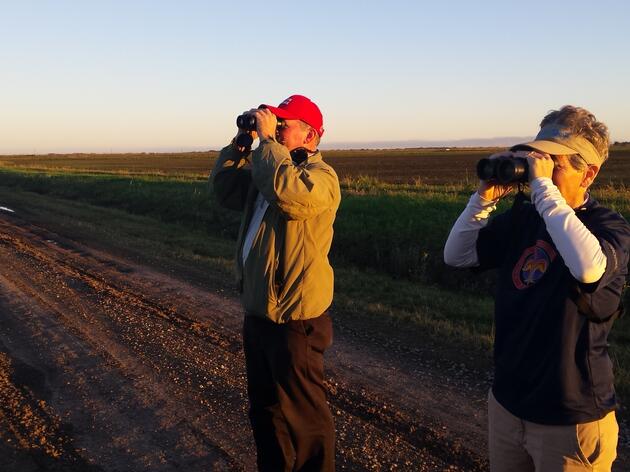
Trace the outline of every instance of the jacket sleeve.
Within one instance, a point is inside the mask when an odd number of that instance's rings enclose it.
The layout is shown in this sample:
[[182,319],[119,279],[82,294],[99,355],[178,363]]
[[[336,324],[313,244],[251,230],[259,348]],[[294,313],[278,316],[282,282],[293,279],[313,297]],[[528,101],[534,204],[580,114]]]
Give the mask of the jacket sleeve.
[[246,155],[238,152],[231,144],[221,150],[209,179],[211,190],[220,205],[233,210],[243,211],[251,181],[251,171],[247,165]]
[[450,232],[444,248],[444,260],[447,265],[460,268],[469,267],[475,267],[479,265],[479,259],[476,245],[480,230],[488,224],[488,219],[490,215],[496,208],[496,202],[484,200],[476,191],[470,198],[466,207],[455,223]]
[[298,166],[294,164],[287,148],[273,140],[263,140],[252,156],[252,179],[254,184],[270,204],[278,208],[290,220],[305,220],[318,215],[328,210],[336,210],[340,200],[340,191],[338,178],[333,169],[325,165],[314,165]]
[[544,219],[546,228],[565,263],[574,278],[580,282],[586,284],[594,283],[601,279],[605,271],[607,263],[607,258],[597,238],[580,220],[573,209],[566,203],[559,190],[549,178],[538,178],[530,183],[532,191],[532,201],[540,215]]

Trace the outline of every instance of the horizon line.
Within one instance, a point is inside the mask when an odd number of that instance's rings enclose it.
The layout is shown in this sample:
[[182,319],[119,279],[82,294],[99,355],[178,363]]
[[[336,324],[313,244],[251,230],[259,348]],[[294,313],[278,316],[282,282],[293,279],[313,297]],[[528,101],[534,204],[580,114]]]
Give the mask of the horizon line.
[[[326,150],[377,149],[421,148],[478,147],[501,147],[513,145],[531,139],[531,137],[496,137],[492,138],[429,140],[414,139],[398,140],[344,141],[322,142],[319,149]],[[77,146],[17,147],[0,148],[0,155],[35,155],[56,154],[131,153],[165,153],[188,152],[220,151],[227,143],[219,145],[212,145],[202,146],[198,145],[144,146],[89,146],[81,147]]]
[[[404,140],[343,141],[323,142],[319,147],[323,150],[362,150],[426,148],[485,148],[508,147],[521,143],[531,141],[534,136],[511,136],[505,137],[461,139],[429,140],[412,139]],[[206,152],[219,151],[227,144],[202,146],[198,145],[176,146],[93,146],[77,147],[73,146],[59,147],[26,148],[26,147],[0,148],[0,156],[15,155],[79,154],[113,154],[136,153],[167,153]],[[627,142],[629,141],[611,139],[611,144],[618,142]]]

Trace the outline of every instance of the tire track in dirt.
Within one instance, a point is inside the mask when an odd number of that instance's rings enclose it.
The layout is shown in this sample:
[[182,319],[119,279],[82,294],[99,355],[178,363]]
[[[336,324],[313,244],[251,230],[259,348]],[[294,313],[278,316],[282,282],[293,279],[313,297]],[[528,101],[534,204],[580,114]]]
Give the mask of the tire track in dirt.
[[[12,275],[10,282],[5,275],[2,286],[14,294],[23,294],[24,304],[38,306],[41,312],[36,319],[60,320],[59,326],[31,326],[30,338],[41,338],[43,334],[49,341],[46,349],[57,354],[56,367],[63,368],[77,391],[74,395],[89,407],[94,417],[76,420],[83,423],[102,422],[104,431],[110,426],[111,436],[117,438],[116,454],[131,454],[133,433],[126,438],[120,425],[115,432],[111,411],[119,404],[136,406],[117,413],[121,425],[131,421],[142,425],[154,423],[155,437],[167,445],[170,440],[173,449],[186,447],[201,455],[208,446],[217,447],[213,442],[221,436],[222,426],[233,421],[232,415],[225,416],[235,402],[243,404],[241,392],[231,389],[226,366],[232,366],[234,354],[209,344],[190,342],[191,334],[177,325],[168,314],[129,296],[119,298],[121,291],[103,283],[100,276],[87,277],[73,268],[68,257],[52,258],[40,250],[33,250],[23,239],[8,241],[5,233],[1,244],[14,243],[9,246],[18,256],[9,264],[3,265],[3,273],[8,270]],[[156,465],[167,460],[159,450],[151,461],[146,457],[137,461],[139,467]],[[224,438],[227,457],[238,456],[233,437]],[[192,399],[186,389],[194,382],[208,392]],[[155,411],[157,418],[126,418],[142,410]],[[143,451],[142,445],[152,434],[141,433],[134,450]],[[100,390],[89,387],[88,379],[101,381]],[[161,438],[165,429],[174,438],[167,441]],[[190,375],[192,364],[201,364],[202,368]],[[72,344],[86,344],[82,352],[78,352]],[[123,379],[112,379],[116,373],[122,373]],[[73,334],[72,339],[63,339],[70,330]],[[27,280],[14,274],[28,273]],[[200,442],[194,449],[190,442]],[[74,366],[78,367],[75,372],[69,373]],[[115,456],[113,451],[103,455]],[[201,409],[192,403],[203,404]],[[223,340],[221,348],[230,340]],[[184,458],[190,452],[182,451]],[[122,388],[117,383],[127,384]],[[117,394],[109,394],[108,389]]]
[[[60,453],[62,459],[72,457],[107,470],[254,470],[254,451],[247,420],[244,369],[240,340],[241,310],[235,300],[85,247],[16,218],[4,216],[0,218],[0,337],[5,355],[41,373],[43,387],[29,386],[28,375],[13,387],[27,390],[46,406],[52,430],[54,414],[67,433],[50,433],[52,442],[56,438],[64,445]],[[391,386],[379,385],[379,381],[345,368],[344,363],[359,364],[367,358],[363,349],[338,339],[327,361],[330,368],[330,401],[338,428],[338,470],[484,470],[485,462],[458,440],[419,413],[422,396],[390,397]],[[403,382],[417,382],[412,375]],[[417,386],[408,385],[411,393]]]

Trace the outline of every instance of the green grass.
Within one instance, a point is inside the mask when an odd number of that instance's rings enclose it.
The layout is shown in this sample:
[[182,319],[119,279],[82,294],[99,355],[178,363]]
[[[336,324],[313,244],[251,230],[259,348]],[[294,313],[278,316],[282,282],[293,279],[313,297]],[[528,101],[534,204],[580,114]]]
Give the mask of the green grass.
[[168,271],[194,266],[199,280],[222,283],[231,278],[234,252],[234,241],[226,238],[212,235],[202,230],[183,227],[179,224],[163,222],[151,217],[132,214],[126,211],[20,190],[10,189],[0,186],[0,204],[10,207],[20,217],[68,236],[91,247],[114,248],[121,254],[132,257],[140,256],[143,261]]
[[144,175],[135,177],[125,176],[89,174],[46,173],[34,171],[0,170],[0,185],[9,188],[15,188],[33,192],[121,210],[134,214],[153,217],[169,223],[181,223],[190,228],[207,231],[213,234],[234,236],[238,229],[238,216],[213,204],[206,179],[199,179],[149,176]]
[[[374,320],[394,327],[401,326],[418,340],[454,345],[470,359],[470,364],[487,366],[492,342],[492,273],[473,276],[469,271],[447,268],[442,261],[442,248],[448,232],[474,189],[474,184],[458,181],[431,185],[418,181],[401,184],[382,182],[371,176],[342,178],[343,199],[336,221],[332,257],[336,272],[336,290],[335,307],[340,317],[359,322]],[[152,173],[137,175],[52,172],[37,172],[32,170],[4,169],[0,172],[0,203],[18,207],[32,217],[84,238],[91,243],[101,241],[105,247],[115,246],[139,255],[160,267],[184,268],[197,274],[200,281],[211,277],[215,284],[225,283],[230,272],[234,241],[241,216],[214,205],[204,178],[196,175],[163,175]],[[622,397],[630,395],[630,322],[630,317],[617,321],[611,337],[611,354],[616,367],[617,384]],[[592,192],[600,202],[630,217],[630,190],[622,184],[611,186],[604,182]]]
[[411,326],[418,335],[417,342],[421,343],[427,340],[453,342],[486,358],[491,351],[493,326],[492,320],[493,302],[490,296],[476,296],[407,280],[395,279],[379,272],[360,270],[352,266],[342,265],[335,268],[335,306],[345,312],[365,317],[385,317],[390,323],[398,326],[402,329],[407,329]]
[[[59,197],[96,205],[114,208],[138,215],[150,216],[165,222],[182,224],[190,228],[207,231],[211,234],[232,237],[236,236],[240,215],[223,209],[213,202],[206,181],[149,176],[129,177],[104,175],[27,172],[12,170],[0,170],[0,184],[5,187],[21,189],[41,194]],[[336,232],[336,252],[350,257],[349,261],[360,265],[389,270],[396,274],[417,273],[422,269],[422,254],[429,251],[433,254],[440,250],[442,236],[459,209],[456,199],[446,206],[448,211],[437,221],[442,204],[439,193],[427,196],[395,194],[389,195],[376,193],[370,196],[356,196],[349,192],[343,200],[335,228]],[[417,258],[409,259],[409,265],[401,264],[406,256],[400,248],[411,244],[418,248]],[[428,219],[420,215],[427,212],[432,213]],[[442,229],[436,235],[436,225]]]
[[[443,245],[450,229],[474,189],[472,185],[460,184],[439,185],[382,183],[370,177],[353,179],[345,178],[342,183],[343,197],[335,224],[335,235],[331,256],[336,264],[348,264],[365,269],[371,268],[398,278],[405,278],[447,288],[489,293],[493,285],[492,274],[483,274],[473,278],[466,272],[446,267],[442,259]],[[5,169],[0,171],[0,185],[121,210],[132,214],[152,217],[167,223],[177,223],[195,231],[203,231],[218,237],[237,238],[240,215],[215,204],[205,179],[186,177],[100,175],[82,173],[42,172]],[[593,194],[605,204],[627,216],[630,212],[630,189],[602,187]],[[510,203],[506,200],[500,209],[505,209]]]
[[[235,240],[209,234],[204,230],[179,223],[167,222],[148,216],[134,215],[124,211],[27,191],[7,188],[0,184],[0,202],[16,210],[18,215],[93,246],[112,249],[129,257],[137,258],[162,270],[184,273],[199,284],[222,287],[229,290],[233,285],[232,266]],[[398,280],[372,270],[365,271],[348,264],[341,264],[335,268],[336,293],[334,309],[339,321],[348,325],[370,323],[376,326],[375,332],[401,328],[419,342],[429,342],[445,345],[456,343],[472,358],[471,367],[488,366],[491,343],[492,321],[492,299],[478,295],[457,293],[435,286],[424,285],[408,280]],[[458,358],[463,354],[457,351],[454,356]]]

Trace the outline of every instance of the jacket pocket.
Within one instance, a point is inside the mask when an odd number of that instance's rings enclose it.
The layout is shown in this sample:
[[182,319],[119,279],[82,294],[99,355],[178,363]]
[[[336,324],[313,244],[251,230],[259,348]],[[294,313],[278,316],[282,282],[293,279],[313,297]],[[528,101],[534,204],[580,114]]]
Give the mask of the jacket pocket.
[[283,224],[284,222],[280,220],[275,223],[276,231],[274,241],[274,258],[273,269],[271,275],[271,285],[270,289],[273,297],[278,303],[280,301],[283,294],[285,283],[285,254],[286,250],[284,246],[285,244],[285,238],[286,228]]
[[279,301],[284,287],[284,278],[279,256],[277,253],[274,263],[274,267],[272,273],[271,287],[272,297],[277,301]]

